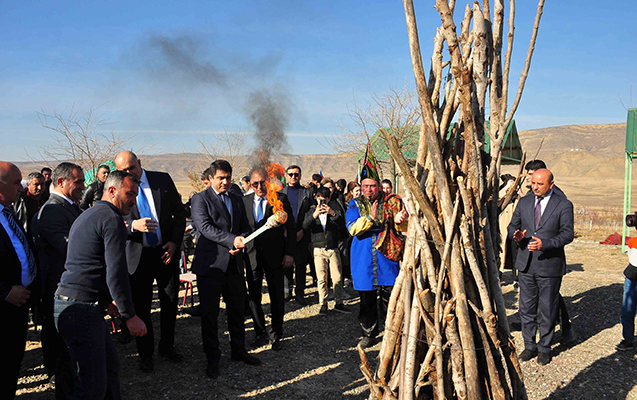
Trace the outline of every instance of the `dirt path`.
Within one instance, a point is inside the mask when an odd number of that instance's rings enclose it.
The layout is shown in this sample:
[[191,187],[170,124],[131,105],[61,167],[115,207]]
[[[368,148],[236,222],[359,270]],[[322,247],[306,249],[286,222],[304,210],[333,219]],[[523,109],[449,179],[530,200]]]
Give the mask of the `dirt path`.
[[[300,309],[294,301],[286,303],[284,350],[272,352],[268,346],[253,352],[264,361],[261,367],[252,367],[229,361],[229,345],[222,339],[221,377],[215,381],[205,377],[205,360],[202,352],[199,318],[182,313],[177,324],[178,347],[186,357],[184,364],[171,364],[157,357],[154,374],[142,374],[137,367],[138,360],[134,343],[118,344],[122,370],[122,389],[125,398],[134,400],[163,399],[228,399],[245,398],[268,399],[367,399],[368,391],[359,369],[359,361],[355,346],[359,338],[357,318],[358,298],[347,301],[354,313],[347,315],[332,312],[327,316],[318,316],[318,305]],[[534,360],[522,364],[529,399],[637,399],[637,389],[633,390],[637,377],[637,365],[634,352],[618,353],[613,346],[621,340],[619,317],[623,286],[622,271],[628,260],[617,246],[603,246],[594,241],[580,238],[567,247],[568,273],[564,278],[562,289],[577,335],[577,341],[568,347],[557,343],[553,349],[555,355],[551,364],[540,368]],[[41,352],[35,331],[30,330],[28,350],[25,357],[18,395],[19,399],[52,399],[54,394],[47,383],[41,360]],[[512,323],[519,322],[517,314],[517,293],[512,283],[510,273],[505,272],[503,289]],[[370,361],[375,361],[380,345],[376,345],[367,351]],[[316,304],[316,288],[311,288],[307,298]],[[247,320],[247,340],[253,339],[252,324]],[[513,332],[520,349],[523,343],[519,329]],[[156,312],[153,316],[157,330],[159,317]],[[222,312],[222,325],[225,330],[225,317]]]

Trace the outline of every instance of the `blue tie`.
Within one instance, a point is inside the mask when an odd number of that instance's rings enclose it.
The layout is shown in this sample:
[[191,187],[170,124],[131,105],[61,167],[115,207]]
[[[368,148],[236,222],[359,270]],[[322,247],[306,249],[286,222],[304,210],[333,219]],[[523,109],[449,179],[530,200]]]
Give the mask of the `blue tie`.
[[27,256],[29,272],[28,282],[24,282],[26,287],[32,282],[35,277],[36,273],[36,264],[34,256],[31,250],[26,237],[22,230],[18,226],[12,212],[5,206],[2,211],[6,218],[10,227],[22,245]]
[[256,212],[256,222],[259,223],[263,218],[263,202],[264,198],[263,197],[259,197],[259,199]]
[[[140,184],[137,200],[137,204],[141,219],[142,218],[149,218],[154,219],[148,200],[145,194],[143,189]],[[156,232],[148,232],[144,234],[146,241],[150,247],[155,247],[158,243],[158,236]]]

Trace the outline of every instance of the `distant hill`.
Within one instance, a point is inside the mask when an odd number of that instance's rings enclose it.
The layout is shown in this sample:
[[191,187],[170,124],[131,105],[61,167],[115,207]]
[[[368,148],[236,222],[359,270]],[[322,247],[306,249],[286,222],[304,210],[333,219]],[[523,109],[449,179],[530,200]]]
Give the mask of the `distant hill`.
[[[538,158],[544,160],[555,175],[558,184],[577,205],[599,207],[620,207],[623,191],[624,151],[626,124],[586,125],[570,125],[521,131],[519,135],[523,150],[527,152],[527,160],[533,158],[542,144]],[[356,153],[333,155],[302,155],[282,154],[273,156],[272,161],[279,162],[284,166],[295,164],[301,166],[303,173],[303,182],[309,181],[312,173],[322,171],[323,175],[336,179],[343,178],[349,181],[355,179],[358,162]],[[170,173],[185,200],[192,190],[187,175],[188,171],[201,172],[206,163],[200,154],[186,153],[155,155],[141,155],[142,164],[146,168]],[[248,173],[249,167],[256,159],[251,156],[242,156],[235,160],[237,165],[242,165],[233,172],[236,179]],[[17,162],[25,175],[31,171],[40,169],[45,163]],[[507,171],[517,170],[517,167],[507,167]]]

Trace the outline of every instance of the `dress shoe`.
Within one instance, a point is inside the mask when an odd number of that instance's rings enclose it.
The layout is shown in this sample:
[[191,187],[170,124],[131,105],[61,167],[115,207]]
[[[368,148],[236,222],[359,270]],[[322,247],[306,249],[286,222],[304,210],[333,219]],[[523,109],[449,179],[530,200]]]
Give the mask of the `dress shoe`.
[[364,349],[371,346],[373,344],[374,340],[373,338],[365,336],[359,341],[358,346],[362,347]]
[[549,352],[539,352],[538,354],[537,363],[540,365],[546,365],[550,363],[551,361],[551,356]]
[[318,314],[323,316],[328,314],[328,308],[327,304],[323,304],[320,308],[319,312],[320,313]]
[[208,363],[206,370],[206,376],[209,378],[213,379],[217,379],[219,375],[219,367],[218,363]]
[[246,353],[233,353],[231,356],[231,360],[236,361],[240,361],[246,364],[255,366],[257,365],[261,365],[261,360],[245,352]]
[[351,314],[352,311],[342,304],[336,304],[334,307],[334,311],[335,311],[346,314]]
[[276,339],[271,342],[271,349],[274,351],[279,351],[283,349],[282,343],[280,339]]
[[536,351],[525,350],[519,355],[518,359],[521,361],[528,361],[538,355],[538,352]]
[[298,295],[296,296],[295,297],[295,301],[300,305],[303,307],[307,306],[308,304],[306,300],[305,300],[303,296]]
[[175,363],[177,363],[182,362],[184,358],[183,355],[176,351],[174,347],[170,347],[170,348],[164,350],[160,350],[159,353],[160,356],[169,360]]
[[566,344],[571,343],[575,341],[575,335],[574,331],[571,327],[570,329],[566,330],[563,331],[562,336],[560,340],[560,342]]
[[250,347],[253,349],[259,348],[269,343],[270,341],[269,337],[267,333],[263,333],[255,338],[253,342],[251,343]]
[[152,373],[154,370],[154,362],[152,357],[148,358],[142,358],[140,361],[140,370],[145,373]]

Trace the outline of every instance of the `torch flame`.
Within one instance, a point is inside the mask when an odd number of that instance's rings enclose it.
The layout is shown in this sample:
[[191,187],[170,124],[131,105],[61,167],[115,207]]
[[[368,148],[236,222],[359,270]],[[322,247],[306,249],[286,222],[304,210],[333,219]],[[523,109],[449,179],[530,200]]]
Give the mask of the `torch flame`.
[[285,223],[287,220],[287,215],[283,208],[283,203],[278,199],[277,192],[284,188],[280,178],[284,176],[285,171],[283,167],[280,163],[273,163],[267,164],[262,149],[261,153],[261,157],[266,165],[265,169],[268,175],[265,183],[267,190],[267,194],[266,198],[269,205],[273,206],[273,214],[276,215],[281,224]]

